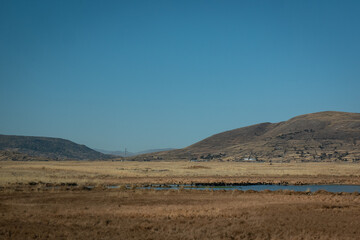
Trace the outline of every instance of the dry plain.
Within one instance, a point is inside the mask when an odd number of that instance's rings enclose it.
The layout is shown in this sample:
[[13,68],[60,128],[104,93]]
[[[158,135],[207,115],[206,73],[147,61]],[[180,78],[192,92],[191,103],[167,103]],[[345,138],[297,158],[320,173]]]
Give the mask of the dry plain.
[[[198,162],[57,162],[0,162],[0,239],[357,239],[360,234],[360,197],[358,193],[346,193],[338,194],[323,192],[310,193],[306,192],[300,193],[285,191],[268,192],[236,191],[163,190],[127,189],[122,187],[115,189],[103,188],[107,185],[138,185],[152,183],[230,182],[262,182],[306,184],[317,183],[360,184],[360,164],[346,163],[276,163],[271,165],[266,163]],[[83,189],[86,185],[96,186],[93,190]],[[56,188],[47,186],[61,186]]]
[[320,183],[324,184],[328,183],[345,184],[360,184],[360,164],[354,163],[275,163],[272,164],[266,163],[228,162],[170,162],[160,161],[156,162],[118,161],[35,161],[28,162],[6,161],[0,161],[0,186],[33,182],[39,182],[57,184],[69,182],[76,183],[80,185],[132,184],[153,183],[180,183],[203,182],[257,182],[261,181],[277,183],[281,182],[315,184]]

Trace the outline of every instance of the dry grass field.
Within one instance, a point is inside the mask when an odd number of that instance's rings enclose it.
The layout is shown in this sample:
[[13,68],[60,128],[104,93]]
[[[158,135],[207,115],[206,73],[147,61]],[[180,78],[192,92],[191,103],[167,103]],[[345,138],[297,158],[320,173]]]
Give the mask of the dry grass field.
[[240,182],[244,181],[253,182],[263,181],[272,182],[277,182],[286,181],[290,183],[337,183],[360,184],[360,164],[352,163],[275,163],[271,165],[267,163],[211,162],[137,162],[85,161],[76,161],[70,162],[66,161],[32,162],[0,161],[0,186],[17,183],[40,182],[57,184],[67,182],[73,182],[80,185],[85,184],[90,184],[94,185],[103,184],[121,184],[144,183],[180,183],[221,181],[228,182]]
[[0,192],[0,239],[7,239],[320,239],[357,239],[360,235],[360,196],[356,194],[339,194],[321,193],[310,195],[305,193],[275,192],[270,193],[264,192],[257,193],[236,191],[227,191],[167,190],[162,191],[148,190],[114,190],[71,191],[19,192]]
[[[264,192],[244,191],[178,190],[165,190],[127,189],[123,187],[112,189],[103,188],[105,185],[114,184],[175,183],[206,182],[257,182],[262,181],[277,183],[337,183],[360,184],[360,164],[338,163],[276,163],[271,165],[262,163],[177,162],[17,162],[0,162],[0,239],[359,239],[360,233],[360,197],[358,193],[342,193],[336,194],[324,192],[311,193],[307,192],[299,193],[288,191]],[[66,183],[77,183],[72,187],[66,186],[48,188],[49,185],[60,185]],[[82,188],[87,185],[95,185],[93,189]]]

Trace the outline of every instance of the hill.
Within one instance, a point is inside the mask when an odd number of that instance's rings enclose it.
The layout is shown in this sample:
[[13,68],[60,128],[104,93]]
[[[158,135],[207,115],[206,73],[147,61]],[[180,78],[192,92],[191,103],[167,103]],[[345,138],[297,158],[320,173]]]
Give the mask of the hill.
[[125,154],[125,151],[117,150],[119,151],[116,151],[106,150],[102,149],[95,148],[93,149],[101,153],[105,154],[109,154],[111,155],[124,157],[127,156],[132,156],[136,155],[136,154],[132,152],[128,152],[128,150]]
[[0,135],[0,159],[15,160],[44,160],[48,159],[57,160],[65,160],[69,159],[76,160],[101,160],[113,158],[113,156],[100,153],[83,145],[77,144],[71,141],[59,138],[39,137],[24,136],[4,135]]
[[186,148],[154,154],[146,154],[137,157],[133,160],[178,159],[237,161],[250,161],[254,160],[261,161],[278,161],[282,162],[295,161],[360,161],[360,113],[352,113],[328,111],[323,112],[308,114],[295,117],[287,121],[276,123],[271,123],[267,122],[223,132],[209,137]]
[[166,151],[174,150],[174,148],[166,148],[162,149],[150,149],[138,152],[134,152],[116,151],[112,151],[100,149],[93,149],[95,150],[102,153],[107,154],[115,155],[116,156],[127,157],[139,155],[148,153],[152,153]]
[[134,155],[138,155],[150,153],[162,152],[166,151],[175,150],[174,148],[165,148],[161,149],[150,149],[134,153]]

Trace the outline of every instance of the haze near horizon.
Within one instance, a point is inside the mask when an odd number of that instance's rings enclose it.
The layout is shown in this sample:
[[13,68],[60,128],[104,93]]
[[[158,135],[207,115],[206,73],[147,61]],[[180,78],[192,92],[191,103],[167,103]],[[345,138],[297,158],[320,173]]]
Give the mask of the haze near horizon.
[[232,129],[263,122],[279,122],[301,114],[324,111],[360,112],[360,66],[360,28],[360,3],[355,1],[126,1],[0,1],[0,134],[60,137],[98,149],[138,151],[148,149],[185,147],[213,134]]

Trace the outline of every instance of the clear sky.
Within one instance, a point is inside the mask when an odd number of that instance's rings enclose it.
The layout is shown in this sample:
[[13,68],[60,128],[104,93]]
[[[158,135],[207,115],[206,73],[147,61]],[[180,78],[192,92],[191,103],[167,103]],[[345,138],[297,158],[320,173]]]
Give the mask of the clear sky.
[[110,1],[0,0],[0,134],[8,134],[58,137],[64,138],[95,148],[136,151],[154,148],[185,147],[213,134],[232,129],[262,122],[279,122],[301,114],[329,110],[353,112],[360,112],[360,1],[341,0],[261,1],[213,1],[209,0],[161,1]]

